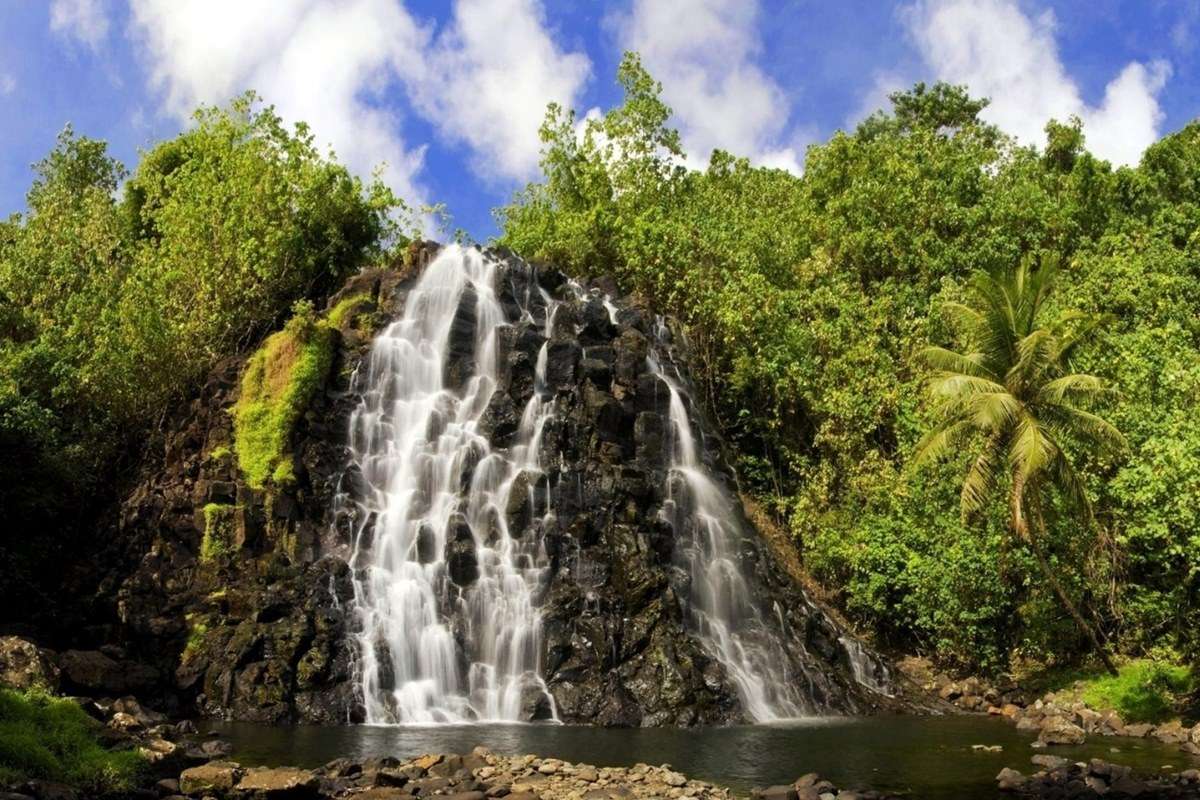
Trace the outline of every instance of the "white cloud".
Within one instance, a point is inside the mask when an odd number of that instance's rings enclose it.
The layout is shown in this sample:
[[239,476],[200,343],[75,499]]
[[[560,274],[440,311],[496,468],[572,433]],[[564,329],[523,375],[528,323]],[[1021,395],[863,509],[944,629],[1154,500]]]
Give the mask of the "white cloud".
[[16,90],[17,84],[16,80],[11,74],[5,73],[0,73],[0,97],[10,95]]
[[527,178],[536,167],[539,147],[537,130],[549,100],[573,103],[591,68],[583,54],[565,54],[553,43],[536,0],[459,0],[445,29],[435,36],[435,25],[418,20],[397,0],[291,0],[285,3],[238,0],[132,0],[132,29],[150,68],[150,83],[161,92],[167,112],[184,120],[199,103],[220,104],[246,89],[254,89],[286,119],[308,121],[319,142],[332,144],[341,160],[361,175],[386,162],[383,180],[413,204],[428,201],[421,180],[425,148],[404,142],[399,93],[408,92],[415,111],[428,119],[439,133],[472,149],[478,170],[490,178]]
[[1120,164],[1136,163],[1144,149],[1155,140],[1163,117],[1157,97],[1171,71],[1167,64],[1158,60],[1149,64],[1130,62],[1107,86],[1100,106],[1084,103],[1078,86],[1061,63],[1055,38],[1056,19],[1049,10],[1030,19],[1013,0],[918,0],[903,15],[920,55],[938,79],[965,84],[973,94],[992,98],[982,116],[1026,143],[1043,144],[1045,123],[1052,117],[1064,122],[1071,114],[1081,118],[1090,149],[1102,157]]
[[782,89],[752,61],[762,49],[756,30],[757,3],[746,0],[695,0],[683,4],[674,0],[636,0],[630,13],[617,21],[622,47],[639,52],[648,71],[663,84],[663,99],[672,107],[690,162],[705,165],[714,147],[724,149],[760,164],[781,167],[799,174],[803,157],[803,136],[786,130],[790,106]]
[[101,0],[53,0],[50,7],[50,28],[54,32],[77,40],[96,50],[108,34],[109,21]]
[[407,147],[399,133],[400,117],[381,103],[383,94],[395,85],[398,76],[412,71],[427,35],[401,7],[389,0],[294,0],[284,3],[237,0],[132,0],[133,26],[149,60],[152,84],[163,92],[168,112],[184,120],[199,103],[222,104],[246,89],[254,89],[287,120],[308,122],[320,144],[332,144],[340,160],[363,176],[385,163],[382,177],[396,192],[415,204],[427,200],[417,179],[425,149]]
[[540,144],[537,133],[549,102],[555,101],[573,108],[592,66],[583,53],[566,53],[558,48],[545,27],[540,5],[532,0],[462,0],[456,6],[452,22],[438,35],[435,45],[425,54],[424,68],[409,78],[408,85],[417,108],[447,137],[468,144],[474,152],[477,170],[487,177],[526,179],[537,171]]

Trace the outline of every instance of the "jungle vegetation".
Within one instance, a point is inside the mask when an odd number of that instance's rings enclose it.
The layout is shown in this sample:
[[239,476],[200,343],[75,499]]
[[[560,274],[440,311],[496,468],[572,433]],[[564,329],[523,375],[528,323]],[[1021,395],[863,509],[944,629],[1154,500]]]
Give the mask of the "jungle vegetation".
[[[951,667],[997,672],[1030,664],[1074,664],[1089,655],[1200,661],[1200,251],[1200,122],[1154,143],[1136,167],[1115,167],[1089,153],[1079,120],[1048,120],[1040,147],[1020,145],[979,117],[987,102],[951,85],[918,85],[892,96],[890,107],[808,149],[802,175],[755,166],[737,154],[715,151],[703,169],[688,163],[654,80],[631,54],[618,70],[625,103],[581,122],[572,110],[551,105],[541,130],[544,174],[496,211],[500,244],[583,276],[608,275],[686,325],[699,368],[697,382],[726,435],[743,487],[789,528],[806,568],[847,616],[884,647],[927,653]],[[408,209],[383,186],[354,178],[300,126],[291,131],[247,96],[226,109],[203,108],[188,131],[147,151],[130,174],[98,142],[67,130],[37,170],[25,211],[0,224],[0,497],[10,535],[0,554],[6,597],[27,595],[11,584],[87,533],[91,514],[158,435],[167,411],[188,396],[220,357],[254,351],[299,308],[304,319],[350,273],[391,253],[410,226]],[[238,422],[262,432],[261,448],[239,454],[263,478],[287,466],[278,442],[295,405],[264,391]],[[1024,309],[995,325],[997,301]]]
[[1193,123],[1150,146],[1138,166],[1116,168],[1088,152],[1079,120],[1047,120],[1042,146],[1022,146],[979,118],[988,103],[953,85],[922,85],[891,95],[891,107],[808,149],[802,176],[755,166],[734,154],[715,151],[705,169],[689,169],[655,81],[630,54],[619,69],[626,102],[605,115],[580,122],[572,110],[551,106],[542,129],[544,175],[497,212],[504,245],[591,276],[605,273],[686,323],[702,367],[699,381],[731,443],[744,487],[789,525],[806,566],[841,608],[885,645],[923,652],[965,669],[1000,670],[1066,662],[1109,652],[1195,662],[1200,652],[1200,429],[1194,409],[1200,394],[1200,123]]

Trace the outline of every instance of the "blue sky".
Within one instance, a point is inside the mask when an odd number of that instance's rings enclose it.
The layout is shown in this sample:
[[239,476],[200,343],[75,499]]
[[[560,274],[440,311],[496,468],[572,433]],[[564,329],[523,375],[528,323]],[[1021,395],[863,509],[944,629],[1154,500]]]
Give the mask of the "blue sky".
[[612,4],[526,0],[460,0],[449,2],[378,0],[0,0],[0,213],[22,210],[32,163],[45,154],[64,125],[109,142],[114,154],[132,166],[140,149],[185,127],[189,110],[254,88],[290,119],[306,119],[352,168],[365,175],[383,161],[386,181],[415,203],[444,202],[456,225],[483,239],[494,232],[489,210],[537,174],[537,126],[547,101],[558,100],[585,114],[619,103],[613,73],[624,49],[637,49],[663,86],[691,160],[702,164],[713,147],[722,147],[761,163],[801,171],[805,146],[850,125],[883,103],[888,91],[922,80],[950,79],[994,100],[988,117],[1023,141],[1037,143],[1046,118],[1079,115],[1094,150],[1117,163],[1134,163],[1147,144],[1195,118],[1200,108],[1197,48],[1200,37],[1200,0],[907,0],[891,3],[856,0],[632,0]]

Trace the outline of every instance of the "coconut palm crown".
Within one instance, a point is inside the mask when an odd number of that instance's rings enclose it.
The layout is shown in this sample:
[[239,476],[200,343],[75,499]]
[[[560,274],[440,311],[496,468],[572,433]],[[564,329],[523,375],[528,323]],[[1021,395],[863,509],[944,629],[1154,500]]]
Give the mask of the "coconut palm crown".
[[947,303],[943,309],[960,325],[968,348],[964,353],[941,347],[928,347],[921,355],[933,372],[928,387],[934,403],[934,425],[917,446],[916,464],[971,448],[976,455],[962,482],[961,509],[965,520],[982,510],[1004,483],[1008,484],[1008,516],[1013,535],[1031,547],[1050,585],[1111,671],[1111,663],[1097,636],[1063,588],[1044,555],[1045,524],[1042,512],[1042,493],[1053,486],[1089,525],[1091,506],[1086,487],[1068,452],[1109,454],[1121,451],[1125,445],[1121,432],[1103,418],[1082,408],[1109,390],[1098,377],[1070,371],[1072,354],[1104,323],[1102,318],[1068,310],[1054,315],[1048,301],[1060,272],[1058,256],[1048,253],[1039,259],[1025,258],[1015,267],[995,275],[977,271],[968,282],[970,304]]

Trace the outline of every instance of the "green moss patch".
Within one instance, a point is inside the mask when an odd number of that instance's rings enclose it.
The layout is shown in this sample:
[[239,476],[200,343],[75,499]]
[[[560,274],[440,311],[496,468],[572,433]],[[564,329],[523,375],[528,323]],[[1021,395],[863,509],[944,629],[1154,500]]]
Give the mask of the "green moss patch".
[[296,424],[327,376],[333,356],[334,332],[328,322],[315,319],[310,303],[297,303],[293,316],[282,331],[273,334],[249,360],[242,381],[240,397],[234,408],[235,450],[241,470],[252,487],[261,488],[271,481],[278,485],[286,485],[294,480],[294,466],[290,452],[292,435]]
[[234,529],[236,505],[210,503],[203,508],[205,523],[204,535],[201,543],[200,558],[203,563],[227,556],[232,553],[234,540]]
[[331,309],[326,313],[325,320],[329,327],[336,329],[342,329],[347,321],[354,321],[354,315],[363,310],[371,301],[371,295],[365,292],[351,295],[341,300]]
[[0,689],[0,785],[35,779],[63,782],[95,794],[124,791],[131,787],[146,763],[135,751],[107,751],[97,742],[96,733],[100,726],[73,702],[37,691],[22,693]]
[[185,662],[198,653],[202,646],[205,638],[209,630],[209,626],[204,619],[194,618],[192,614],[188,616],[189,628],[189,634],[182,655],[182,660]]

